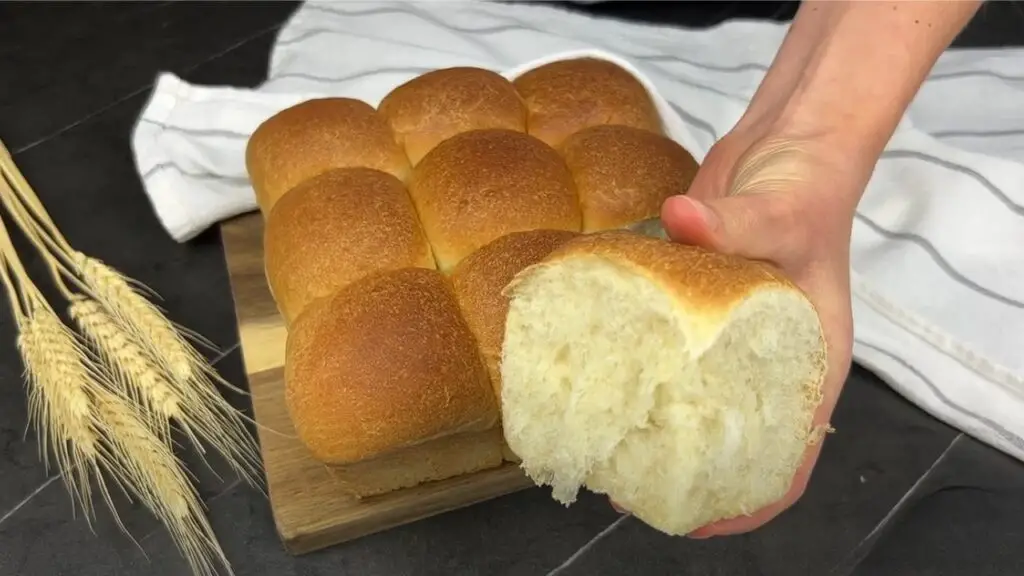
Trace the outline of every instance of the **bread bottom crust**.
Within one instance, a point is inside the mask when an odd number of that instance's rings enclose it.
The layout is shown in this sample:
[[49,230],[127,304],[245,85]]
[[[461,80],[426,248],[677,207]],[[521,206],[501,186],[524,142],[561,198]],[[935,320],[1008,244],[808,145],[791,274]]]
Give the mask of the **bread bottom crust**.
[[358,498],[371,497],[433,481],[437,481],[502,466],[505,446],[500,425],[485,431],[456,434],[392,452],[374,459],[348,465],[330,467],[345,491]]

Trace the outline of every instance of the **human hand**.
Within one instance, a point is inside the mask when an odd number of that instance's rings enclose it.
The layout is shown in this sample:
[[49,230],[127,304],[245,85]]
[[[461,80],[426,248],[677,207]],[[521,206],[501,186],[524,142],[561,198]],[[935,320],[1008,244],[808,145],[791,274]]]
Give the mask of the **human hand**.
[[[672,240],[775,264],[805,291],[819,313],[828,347],[828,370],[823,387],[823,400],[815,415],[814,426],[827,426],[850,367],[852,343],[852,322],[849,279],[849,248],[855,202],[870,176],[872,163],[842,158],[824,138],[784,136],[783,131],[740,128],[712,147],[687,195],[670,198],[663,206],[661,222]],[[792,505],[803,494],[821,449],[821,441],[809,446],[785,498],[748,516],[720,521],[694,531],[690,536],[698,538],[743,533],[762,526]]]

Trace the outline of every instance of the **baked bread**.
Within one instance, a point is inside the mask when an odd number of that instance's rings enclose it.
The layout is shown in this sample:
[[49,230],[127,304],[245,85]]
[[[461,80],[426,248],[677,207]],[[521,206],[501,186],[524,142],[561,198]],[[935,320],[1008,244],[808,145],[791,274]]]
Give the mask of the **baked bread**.
[[268,214],[276,201],[289,190],[307,179],[334,168],[353,167],[374,168],[391,174],[404,181],[408,176],[410,166],[402,149],[395,141],[388,125],[372,107],[362,101],[345,98],[323,98],[306,101],[281,111],[263,122],[250,137],[246,150],[246,167],[260,208],[264,215]]
[[529,133],[555,148],[572,134],[590,126],[605,124],[617,124],[662,133],[662,123],[654,102],[642,84],[630,72],[607,60],[588,58],[555,61],[526,72],[515,79],[513,84],[525,102],[528,112],[527,128]]
[[330,464],[353,464],[454,434],[485,431],[497,426],[498,410],[479,351],[446,278],[433,269],[407,268],[363,277],[328,297],[312,303],[289,328],[285,357],[286,402],[298,436],[318,460]]
[[668,534],[681,535],[714,521],[752,512],[785,496],[809,443],[820,438],[811,421],[821,398],[827,351],[816,310],[802,292],[771,266],[621,231],[584,235],[561,246],[542,261],[518,274],[508,288],[510,299],[501,366],[502,422],[507,443],[535,483],[552,485],[555,500],[572,503],[580,486],[607,495],[646,523]]
[[395,176],[369,168],[343,168],[329,171],[304,181],[284,195],[275,205],[266,221],[264,236],[264,252],[266,276],[277,305],[287,323],[291,323],[312,300],[323,297],[370,273],[409,267],[435,268],[433,257],[411,201],[403,184]]
[[516,90],[508,80],[493,71],[471,67],[456,67],[428,72],[397,87],[384,97],[378,107],[379,112],[389,123],[399,144],[403,146],[412,165],[416,165],[431,149],[444,140],[462,132],[478,129],[495,128],[526,132],[526,109]]
[[[264,250],[267,281],[288,328],[285,358],[286,403],[298,437],[314,458],[332,467],[336,480],[355,496],[366,497],[498,466],[504,460],[519,460],[504,443],[500,402],[504,378],[500,364],[507,327],[508,298],[501,293],[517,273],[530,269],[567,243],[579,246],[578,232],[650,223],[665,195],[684,191],[693,158],[660,136],[661,124],[649,93],[628,71],[603,60],[581,59],[544,66],[510,82],[494,72],[464,66],[427,73],[392,90],[375,110],[364,102],[343,98],[319,98],[293,106],[264,121],[250,138],[245,161],[265,223]],[[567,444],[553,437],[549,448],[571,450],[564,458],[592,458],[571,435]],[[563,299],[564,312],[592,304],[587,286]],[[533,353],[518,339],[513,355]],[[516,410],[536,411],[517,399]],[[547,470],[533,457],[530,470]],[[534,437],[529,427],[517,439]],[[581,199],[577,181],[586,188]]]
[[678,143],[662,135],[633,127],[617,125],[599,125],[584,129],[568,137],[561,146],[561,152],[574,179],[582,211],[583,232],[622,228],[640,221],[659,217],[662,204],[668,197],[685,193],[695,177],[698,167],[696,160]]
[[434,254],[439,269],[447,273],[463,258],[489,242],[509,233],[542,228],[575,231],[581,228],[581,216],[573,180],[563,160],[555,150],[527,134],[501,129],[487,129],[461,133],[446,140],[433,149],[413,170],[409,190]]

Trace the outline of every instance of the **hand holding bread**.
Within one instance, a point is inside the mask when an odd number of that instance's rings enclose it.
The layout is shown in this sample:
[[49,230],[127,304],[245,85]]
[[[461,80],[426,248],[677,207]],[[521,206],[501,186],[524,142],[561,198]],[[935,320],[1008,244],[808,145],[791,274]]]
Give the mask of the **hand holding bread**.
[[[821,387],[821,401],[814,414],[813,425],[818,429],[827,426],[851,365],[853,320],[851,309],[849,252],[854,206],[847,200],[859,197],[871,172],[820,139],[786,136],[784,131],[759,134],[743,123],[712,148],[687,196],[674,197],[665,203],[662,220],[668,235],[676,241],[758,261],[769,262],[780,269],[807,294],[819,314],[827,346],[827,375]],[[695,532],[694,536],[724,535],[745,532],[761,526],[793,504],[803,494],[822,446],[819,442],[809,445],[788,491],[775,502],[746,516],[714,523]]]
[[352,99],[328,98],[299,104],[268,119],[251,137],[246,162],[265,222],[266,276],[288,327],[285,369],[288,408],[300,439],[317,459],[333,467],[352,495],[366,497],[518,461],[535,483],[552,485],[555,498],[568,504],[581,487],[607,494],[642,520],[670,534],[683,534],[709,522],[751,512],[786,494],[807,445],[817,439],[814,416],[825,366],[825,350],[816,310],[799,288],[772,266],[620,230],[659,216],[663,201],[688,189],[698,167],[692,156],[664,134],[656,106],[640,81],[610,61],[580,59],[551,63],[509,81],[489,71],[465,67],[435,71],[398,86],[375,108]]

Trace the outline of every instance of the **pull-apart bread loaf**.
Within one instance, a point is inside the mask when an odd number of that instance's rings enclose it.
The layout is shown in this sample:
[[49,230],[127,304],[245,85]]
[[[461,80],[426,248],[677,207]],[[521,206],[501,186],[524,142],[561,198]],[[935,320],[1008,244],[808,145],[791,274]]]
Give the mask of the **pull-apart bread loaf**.
[[753,512],[785,495],[809,443],[820,438],[812,419],[820,400],[827,352],[816,310],[802,292],[770,266],[621,231],[583,235],[562,245],[539,263],[521,272],[509,286],[510,300],[501,366],[502,419],[506,441],[535,482],[553,486],[553,497],[566,504],[574,500],[580,486],[608,495],[643,521],[669,534],[685,534],[709,522]]
[[285,320],[289,324],[314,299],[328,296],[353,281],[374,272],[409,267],[435,268],[434,260],[412,203],[403,184],[395,176],[370,168],[343,168],[329,171],[309,179],[292,189],[277,202],[266,221],[264,236],[264,252],[266,275],[274,297]]
[[469,67],[457,67],[429,72],[413,79],[392,90],[380,103],[379,112],[389,123],[399,144],[403,145],[412,164],[416,165],[432,149],[441,142],[460,133],[480,129],[502,129],[526,132],[526,108],[512,84],[502,76],[492,71]]
[[461,133],[446,140],[433,149],[414,169],[409,189],[440,270],[449,273],[461,259],[493,240],[510,233],[542,228],[573,231],[580,231],[581,215],[572,175],[557,152],[539,140],[526,134],[504,129],[486,129]]
[[292,188],[306,180],[333,168],[366,167],[387,172],[404,181],[409,174],[410,166],[404,152],[396,142],[386,122],[371,106],[362,101],[345,98],[324,98],[307,101],[281,111],[262,123],[250,137],[246,151],[247,170],[259,205],[264,215],[268,214],[276,201]]
[[[462,315],[448,280],[435,270],[410,268],[370,275],[309,306],[290,327],[287,340],[285,374],[287,404],[299,438],[319,461],[340,465],[360,463],[444,437],[493,429],[498,421],[498,406],[488,381],[486,370],[473,336]],[[496,440],[490,453],[482,450],[483,461],[453,461],[460,469],[437,469],[434,477],[396,478],[397,483],[415,483],[467,473],[501,463],[501,444]],[[377,486],[375,491],[391,489],[395,486]]]
[[561,146],[560,150],[574,178],[581,205],[584,232],[623,228],[640,221],[659,217],[662,203],[671,196],[686,193],[699,167],[696,161],[681,145],[666,137],[646,130],[620,125],[599,125],[584,129],[568,137]]
[[[545,65],[510,82],[494,72],[464,67],[430,72],[394,88],[376,109],[349,98],[319,98],[283,110],[260,125],[249,141],[245,160],[265,221],[264,251],[267,281],[288,328],[285,362],[286,402],[299,439],[354,496],[368,496],[495,467],[519,455],[534,478],[555,483],[564,501],[581,485],[608,492],[644,512],[667,487],[639,477],[675,453],[687,457],[667,471],[684,486],[700,474],[711,474],[696,499],[732,493],[709,484],[733,477],[744,460],[729,451],[748,449],[741,430],[790,432],[797,426],[760,425],[750,397],[731,387],[726,367],[715,368],[727,384],[706,392],[691,381],[700,362],[720,362],[732,352],[701,353],[695,346],[713,349],[710,323],[747,325],[770,304],[776,306],[772,321],[792,329],[763,346],[784,345],[806,328],[807,317],[793,315],[799,299],[787,283],[754,282],[769,273],[683,251],[620,240],[584,241],[579,232],[622,227],[657,216],[664,197],[687,189],[696,162],[666,137],[650,95],[629,72],[602,60],[580,59]],[[783,381],[776,397],[763,393],[773,418],[801,418]],[[671,419],[681,411],[657,412],[654,407],[676,403],[701,412],[706,432]],[[776,368],[738,351],[740,376],[756,369],[781,382]],[[671,420],[643,432],[639,414]],[[654,516],[656,526],[679,527],[679,518]],[[787,472],[788,460],[752,469]],[[764,453],[790,458],[784,441]],[[785,359],[787,374],[800,376],[805,367]],[[722,330],[742,346],[744,328]],[[518,273],[511,310],[506,287]],[[763,491],[774,494],[779,479],[771,476]],[[507,451],[502,435],[503,427],[516,454]],[[753,497],[729,502],[744,506],[759,500]],[[580,391],[568,401],[562,387]]]
[[525,102],[528,111],[527,132],[556,148],[569,136],[585,128],[597,125],[618,124],[662,134],[662,122],[652,98],[639,80],[626,70],[609,61],[591,58],[582,58],[553,62],[528,71],[514,79],[513,84]]

